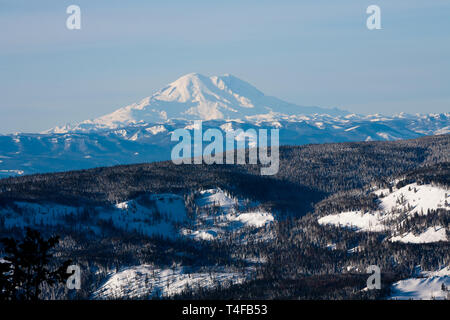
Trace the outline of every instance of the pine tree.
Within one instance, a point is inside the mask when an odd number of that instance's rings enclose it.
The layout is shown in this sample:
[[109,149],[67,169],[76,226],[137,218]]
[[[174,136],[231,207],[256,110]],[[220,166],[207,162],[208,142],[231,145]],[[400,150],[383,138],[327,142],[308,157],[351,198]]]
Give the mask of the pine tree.
[[53,271],[48,268],[52,258],[51,250],[59,241],[59,237],[52,237],[47,240],[43,239],[41,235],[38,231],[27,228],[25,238],[20,242],[12,238],[7,238],[1,239],[6,255],[4,258],[7,262],[1,264],[0,288],[4,291],[3,299],[20,300],[39,300],[41,291],[41,285],[46,284],[51,286],[59,282],[65,281],[70,275],[66,273],[67,268],[71,261],[67,261],[59,268]]

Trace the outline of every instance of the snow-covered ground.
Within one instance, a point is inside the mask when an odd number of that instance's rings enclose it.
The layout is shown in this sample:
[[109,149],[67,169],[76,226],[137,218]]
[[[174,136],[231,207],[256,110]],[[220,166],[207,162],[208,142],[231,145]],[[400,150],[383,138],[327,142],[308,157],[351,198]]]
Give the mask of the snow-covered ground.
[[258,228],[270,223],[274,221],[274,218],[272,214],[265,212],[246,212],[248,213],[243,213],[236,215],[232,215],[229,217],[229,221],[233,222],[233,221],[241,223],[244,226],[250,227],[254,227]]
[[[422,212],[426,214],[428,209],[446,208],[445,204],[446,198],[449,203],[450,201],[450,190],[431,185],[419,185],[415,183],[412,183],[390,193],[381,198],[381,210],[387,212],[404,208],[408,209],[408,204],[413,207],[409,210],[409,214]],[[450,210],[449,205],[446,209]]]
[[[198,192],[195,197],[195,209],[198,213],[189,217],[184,197],[176,194],[148,194],[109,206],[97,207],[88,213],[84,207],[58,205],[53,203],[41,203],[16,202],[15,206],[0,208],[0,215],[4,220],[4,224],[6,228],[33,226],[67,226],[101,235],[105,230],[112,231],[116,229],[126,232],[136,232],[148,236],[156,235],[171,238],[187,237],[198,240],[206,240],[221,239],[227,235],[236,233],[239,239],[246,240],[249,236],[266,238],[268,233],[264,227],[275,221],[273,215],[258,208],[258,204],[231,196],[227,191],[217,188]],[[220,284],[222,286],[244,282],[252,272],[251,268],[239,272],[218,266],[204,267],[192,267],[180,266],[173,268],[163,268],[151,265],[139,265],[141,266],[128,267],[111,274],[105,282],[92,296],[96,299],[128,299],[157,296],[170,296],[180,293],[188,287],[212,288]],[[264,263],[264,257],[254,257],[255,260],[249,263]]]
[[354,230],[367,231],[382,231],[387,228],[382,224],[382,218],[379,213],[364,213],[360,211],[350,211],[348,212],[344,212],[337,214],[324,216],[318,220],[319,224],[327,224],[334,225],[340,227],[346,227],[350,228]]
[[157,235],[173,238],[177,236],[179,232],[174,228],[174,223],[181,223],[188,220],[183,197],[175,194],[155,194],[120,203],[115,205],[115,210],[102,210],[99,217],[106,221],[112,221],[115,227],[127,231],[135,231],[148,236]]
[[247,228],[256,229],[263,227],[273,222],[275,217],[270,213],[256,209],[257,204],[232,197],[225,191],[217,188],[200,191],[196,198],[196,204],[200,212],[198,216],[193,219],[188,217],[183,196],[169,193],[144,195],[109,207],[96,207],[95,212],[83,220],[85,207],[67,206],[50,203],[43,203],[15,202],[16,208],[1,208],[0,212],[5,228],[35,226],[54,226],[61,225],[82,228],[98,234],[101,230],[99,226],[108,224],[117,229],[127,232],[135,232],[147,236],[161,236],[169,238],[187,237],[199,240],[212,240],[222,236],[226,233],[238,232]]
[[[274,222],[274,215],[258,208],[258,204],[231,196],[227,191],[218,188],[199,191],[194,198],[197,215],[189,216],[184,197],[176,194],[148,194],[110,206],[98,207],[86,214],[84,207],[66,206],[49,203],[41,204],[22,202],[16,202],[14,207],[0,209],[0,213],[4,220],[5,227],[46,226],[68,226],[102,235],[105,230],[114,231],[115,228],[125,232],[136,232],[148,236],[158,235],[170,238],[186,237],[197,240],[208,240],[221,239],[230,234],[236,234],[240,240],[245,241],[250,237],[266,238],[271,230],[263,228]],[[243,271],[230,270],[224,267],[216,266],[198,268],[182,266],[171,268],[162,268],[150,264],[124,268],[111,274],[102,286],[96,290],[92,297],[96,299],[128,299],[157,296],[170,296],[180,293],[188,287],[212,288],[216,286],[240,283],[246,280],[253,271],[250,267]],[[265,262],[265,257],[252,257],[248,262],[252,264]]]
[[445,209],[450,213],[450,191],[444,188],[432,185],[420,185],[413,183],[389,193],[389,189],[376,190],[372,192],[379,197],[380,202],[378,210],[372,212],[352,211],[329,215],[322,217],[318,219],[319,224],[326,224],[349,228],[359,231],[370,231],[374,232],[387,231],[392,231],[392,236],[389,241],[398,241],[406,243],[426,243],[442,241],[447,241],[446,231],[444,227],[440,226],[430,227],[420,234],[413,234],[411,231],[404,234],[395,234],[392,226],[388,226],[387,223],[401,218],[403,211],[407,216],[411,216],[416,213],[420,215],[426,215],[428,210]]
[[97,290],[93,294],[93,299],[119,299],[124,298],[129,299],[157,297],[168,297],[182,292],[186,289],[199,287],[204,288],[212,288],[219,284],[223,286],[233,284],[242,283],[247,278],[247,274],[242,274],[216,267],[197,269],[193,269],[185,267],[178,267],[163,269],[150,265],[141,265],[122,269],[118,272],[111,274],[107,281]]
[[[219,188],[205,190],[200,192],[196,200],[196,204],[200,209],[199,215],[193,229],[186,228],[182,230],[182,234],[197,240],[211,240],[219,238],[225,234],[231,232],[238,232],[246,228],[256,229],[271,224],[274,220],[274,216],[270,213],[259,210],[256,207],[258,203],[252,203],[234,198]],[[250,208],[248,211],[244,210]]]
[[443,241],[447,241],[446,230],[444,227],[441,226],[437,227],[430,227],[425,231],[418,235],[414,235],[411,231],[405,234],[392,237],[390,241],[394,242],[399,241],[397,242],[410,243],[429,243]]
[[[435,272],[422,272],[418,278],[412,278],[399,281],[393,284],[391,289],[392,293],[390,299],[405,300],[411,300],[409,299],[417,300],[446,299],[450,299],[450,267],[447,267]],[[448,291],[443,291],[443,283],[447,290]]]
[[239,205],[239,200],[235,199],[219,188],[211,189],[201,191],[199,196],[196,202],[198,206],[204,207],[219,206],[225,208],[230,208],[235,205]]

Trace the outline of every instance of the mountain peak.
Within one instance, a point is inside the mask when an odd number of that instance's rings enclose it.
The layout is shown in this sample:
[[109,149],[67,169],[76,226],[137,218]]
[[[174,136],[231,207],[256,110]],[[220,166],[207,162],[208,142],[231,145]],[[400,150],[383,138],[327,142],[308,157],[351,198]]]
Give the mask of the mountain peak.
[[[262,118],[267,119],[282,116],[305,114],[327,114],[334,115],[347,113],[334,109],[326,109],[315,107],[301,107],[273,97],[267,96],[249,83],[230,74],[209,77],[198,73],[189,73],[172,82],[152,95],[140,101],[93,120],[86,120],[71,128],[65,127],[64,131],[86,131],[118,128],[140,123],[159,123],[174,119],[196,120],[231,119],[237,119],[249,121]],[[61,132],[61,128],[55,128],[49,132]]]
[[[189,101],[191,99],[204,100],[208,98],[214,100],[214,99],[225,100],[220,97],[230,98],[229,95],[237,97],[237,95],[245,97],[249,99],[264,96],[264,94],[249,83],[238,78],[230,74],[226,74],[219,76],[214,76],[208,77],[198,73],[189,73],[177,79],[156,93],[152,97],[157,100],[185,102]],[[202,99],[198,97],[202,95]]]
[[180,77],[176,80],[169,84],[170,85],[184,85],[187,83],[198,83],[208,81],[209,78],[199,73],[190,73]]

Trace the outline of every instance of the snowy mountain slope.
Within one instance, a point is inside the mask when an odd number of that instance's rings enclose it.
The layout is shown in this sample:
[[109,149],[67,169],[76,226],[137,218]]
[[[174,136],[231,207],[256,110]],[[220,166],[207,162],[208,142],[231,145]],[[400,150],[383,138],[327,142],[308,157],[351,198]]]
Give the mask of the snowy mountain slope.
[[412,232],[409,232],[394,236],[389,240],[393,242],[414,243],[432,243],[442,241],[448,241],[448,238],[446,234],[446,228],[441,226],[437,226],[433,227],[430,227],[423,232],[417,235]]
[[441,300],[450,298],[450,267],[447,266],[438,271],[430,272],[421,272],[420,277],[406,279],[394,283],[391,288],[392,292],[390,299],[397,300],[429,300],[436,299]]
[[219,285],[224,286],[241,283],[245,281],[248,275],[244,274],[221,267],[198,268],[184,267],[179,267],[163,269],[150,265],[140,265],[123,269],[110,275],[106,282],[93,293],[92,299],[130,299],[160,297],[169,297],[182,292],[188,288],[193,288],[200,287],[204,289],[212,288]]
[[244,120],[248,117],[269,114],[278,114],[287,115],[325,113],[332,115],[342,115],[347,113],[336,109],[327,109],[315,107],[302,107],[288,103],[276,98],[265,95],[260,91],[248,83],[229,74],[207,77],[197,73],[192,73],[183,76],[150,96],[138,102],[119,109],[111,113],[92,120],[84,121],[74,126],[57,127],[48,131],[53,133],[82,132],[93,130],[113,129],[140,123],[160,123],[168,120],[181,119],[187,120],[240,119]]
[[50,227],[58,226],[81,229],[89,233],[101,235],[103,231],[101,226],[107,229],[112,228],[126,233],[137,234],[150,237],[157,236],[174,239],[187,238],[198,240],[219,240],[229,234],[241,234],[245,236],[248,231],[256,232],[261,228],[261,236],[267,237],[268,231],[262,228],[270,225],[274,220],[274,216],[270,213],[261,211],[256,208],[256,204],[229,196],[220,189],[203,190],[198,194],[197,205],[197,216],[188,216],[184,197],[176,194],[150,194],[119,203],[114,206],[107,206],[91,208],[75,205],[71,206],[48,203],[14,202],[13,206],[0,207],[0,221],[3,226],[9,229],[17,227],[24,228],[36,225]]
[[431,226],[419,233],[411,231],[405,232],[401,232],[397,231],[398,227],[403,225],[406,221],[412,217],[419,216],[426,217],[430,210],[443,209],[450,215],[450,189],[443,187],[431,185],[419,185],[415,182],[389,192],[389,189],[375,190],[372,192],[379,197],[378,210],[371,212],[354,211],[344,212],[324,216],[318,219],[319,224],[326,224],[350,228],[358,231],[387,232],[391,234],[390,241],[408,243],[427,243],[443,241],[448,241],[446,226],[437,225]]
[[210,189],[201,191],[199,196],[196,202],[199,206],[210,207],[217,206],[229,208],[239,205],[239,202],[235,199],[234,199],[229,195],[219,188],[217,189]]
[[[181,231],[184,235],[196,240],[209,240],[220,239],[230,233],[243,232],[247,229],[252,230],[268,226],[274,221],[274,217],[271,213],[263,211],[257,208],[258,204],[233,198],[220,188],[201,191],[196,200],[198,207],[196,223],[190,228],[185,228]],[[263,228],[262,233],[265,238],[269,237],[269,232]]]
[[[268,239],[271,231],[267,228],[274,220],[274,216],[267,212],[258,211],[255,203],[231,196],[226,190],[215,188],[200,191],[195,194],[194,214],[189,210],[185,195],[167,193],[161,194],[147,194],[109,206],[58,205],[54,203],[20,202],[0,206],[0,226],[6,230],[38,226],[47,230],[56,230],[60,233],[66,231],[71,232],[76,231],[88,235],[93,239],[101,239],[108,235],[157,237],[166,241],[211,240],[224,240],[233,235],[244,241],[258,237]],[[103,285],[92,294],[93,299],[129,299],[149,297],[168,297],[180,293],[187,288],[201,287],[205,289],[220,286],[224,287],[246,281],[255,270],[251,267],[236,270],[218,265],[210,266],[179,266],[172,268],[165,266],[140,265],[129,267],[124,267],[108,276]],[[264,257],[258,257],[251,265],[263,263]]]

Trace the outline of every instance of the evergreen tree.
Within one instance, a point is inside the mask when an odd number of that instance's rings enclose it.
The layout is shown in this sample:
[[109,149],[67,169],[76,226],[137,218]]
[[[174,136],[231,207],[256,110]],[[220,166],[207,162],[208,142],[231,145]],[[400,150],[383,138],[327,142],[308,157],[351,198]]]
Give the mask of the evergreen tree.
[[6,255],[3,262],[0,265],[0,288],[2,291],[0,296],[2,299],[21,300],[39,300],[41,291],[41,285],[45,283],[51,286],[59,282],[65,281],[70,275],[66,274],[67,268],[71,260],[65,262],[62,266],[53,271],[50,270],[49,265],[53,256],[51,250],[59,241],[59,237],[52,237],[45,240],[38,231],[27,228],[25,237],[21,242],[13,238],[5,238],[1,239]]

